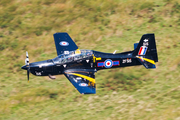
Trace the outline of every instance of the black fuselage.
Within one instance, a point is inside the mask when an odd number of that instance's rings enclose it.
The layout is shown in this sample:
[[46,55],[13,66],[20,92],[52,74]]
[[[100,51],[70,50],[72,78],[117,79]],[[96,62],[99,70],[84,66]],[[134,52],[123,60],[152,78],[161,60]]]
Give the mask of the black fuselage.
[[[56,58],[48,60],[37,62],[30,63],[29,66],[25,65],[21,68],[27,70],[27,67],[30,67],[30,72],[35,75],[38,76],[43,76],[56,75],[63,74],[66,69],[93,69],[97,71],[99,70],[106,69],[121,67],[124,67],[137,65],[141,65],[141,64],[137,59],[136,57],[132,55],[132,51],[128,52],[114,54],[110,53],[106,53],[95,51],[90,51],[91,52],[88,56],[88,53],[86,52],[87,54],[83,54],[83,50],[80,50],[81,52],[82,53],[77,55],[79,56],[69,55],[64,55],[59,56]],[[87,51],[90,52],[87,50],[85,51]]]

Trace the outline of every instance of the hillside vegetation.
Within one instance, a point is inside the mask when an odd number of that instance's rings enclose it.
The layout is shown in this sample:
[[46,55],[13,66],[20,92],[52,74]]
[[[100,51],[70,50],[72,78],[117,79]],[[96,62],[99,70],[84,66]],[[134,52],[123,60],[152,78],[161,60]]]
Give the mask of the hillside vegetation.
[[[180,0],[174,0],[105,0],[56,0],[52,1],[48,0],[0,0],[0,92],[0,119],[15,120],[37,120],[70,120],[84,119],[99,120],[103,119],[112,120],[180,120]],[[115,50],[121,52],[133,50],[133,44],[139,41],[142,35],[148,33],[155,33],[159,62],[156,63],[157,69],[150,70],[140,66],[99,71],[96,75],[97,90],[97,94],[93,95],[81,95],[63,75],[57,76],[56,80],[51,80],[47,77],[39,77],[30,75],[30,83],[27,82],[27,78],[26,71],[22,70],[21,66],[25,64],[25,52],[28,50],[30,62],[40,61],[57,57],[53,36],[57,32],[67,32],[77,44],[80,49],[89,49],[111,53]]]

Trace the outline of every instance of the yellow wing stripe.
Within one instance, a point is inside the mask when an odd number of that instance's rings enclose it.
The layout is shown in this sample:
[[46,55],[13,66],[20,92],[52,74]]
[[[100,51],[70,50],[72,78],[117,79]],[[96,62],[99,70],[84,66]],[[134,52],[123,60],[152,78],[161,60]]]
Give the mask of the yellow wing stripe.
[[93,83],[95,83],[95,79],[81,74],[73,73],[67,73],[70,74],[75,75],[86,79]]
[[155,62],[153,60],[141,57],[136,56],[138,57],[136,58],[142,59],[150,63],[155,64]]

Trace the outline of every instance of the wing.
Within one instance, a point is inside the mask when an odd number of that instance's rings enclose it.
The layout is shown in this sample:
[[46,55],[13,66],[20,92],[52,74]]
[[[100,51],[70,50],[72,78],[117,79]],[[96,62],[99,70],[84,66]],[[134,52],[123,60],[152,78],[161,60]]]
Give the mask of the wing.
[[66,70],[64,73],[65,75],[68,79],[81,94],[95,94],[96,92],[95,76],[94,74],[96,71],[92,69],[73,69],[69,70]]
[[55,33],[54,36],[55,46],[56,44],[57,55],[59,55],[64,53],[65,53],[65,54],[70,52],[68,51],[73,51],[77,49],[78,49],[77,45],[75,44],[73,40],[72,40],[68,34],[69,33]]

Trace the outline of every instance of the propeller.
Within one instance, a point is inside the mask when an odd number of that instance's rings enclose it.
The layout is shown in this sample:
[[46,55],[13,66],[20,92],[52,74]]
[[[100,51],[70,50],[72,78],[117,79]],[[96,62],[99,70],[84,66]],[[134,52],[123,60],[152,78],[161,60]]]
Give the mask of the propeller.
[[29,83],[29,75],[30,71],[29,60],[28,52],[26,50],[26,56],[25,63],[27,67],[28,65],[27,70],[27,77]]

